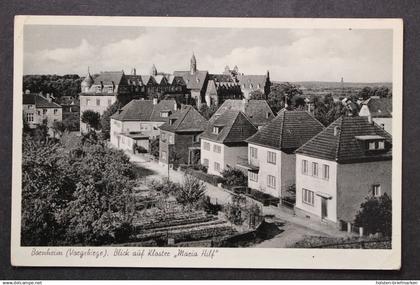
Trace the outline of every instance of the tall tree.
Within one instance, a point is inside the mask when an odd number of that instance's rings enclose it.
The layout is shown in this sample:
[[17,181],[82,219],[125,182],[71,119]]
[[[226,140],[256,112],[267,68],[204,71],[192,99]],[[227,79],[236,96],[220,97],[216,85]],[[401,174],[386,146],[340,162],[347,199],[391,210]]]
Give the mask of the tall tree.
[[107,108],[104,112],[101,117],[101,122],[102,132],[101,134],[103,139],[109,139],[110,137],[110,117],[120,109],[124,106],[121,102],[117,100],[116,102],[115,102]]
[[93,129],[98,130],[100,129],[100,117],[99,113],[96,112],[91,110],[87,110],[82,113],[81,120],[84,123],[88,125],[88,127]]

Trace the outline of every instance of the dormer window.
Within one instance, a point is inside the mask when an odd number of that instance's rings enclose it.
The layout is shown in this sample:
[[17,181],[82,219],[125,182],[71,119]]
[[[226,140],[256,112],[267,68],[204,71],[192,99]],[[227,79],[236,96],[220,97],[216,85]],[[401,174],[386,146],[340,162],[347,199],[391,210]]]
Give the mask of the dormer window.
[[213,126],[213,133],[215,134],[219,134],[222,128],[222,126]]
[[169,117],[169,116],[171,112],[167,110],[162,111],[160,113],[160,117],[165,118]]
[[173,125],[176,120],[177,119],[170,119],[169,121],[169,125]]
[[381,136],[377,135],[364,135],[362,136],[356,136],[355,138],[360,141],[365,145],[365,149],[368,151],[372,151],[383,150],[385,149],[385,138]]

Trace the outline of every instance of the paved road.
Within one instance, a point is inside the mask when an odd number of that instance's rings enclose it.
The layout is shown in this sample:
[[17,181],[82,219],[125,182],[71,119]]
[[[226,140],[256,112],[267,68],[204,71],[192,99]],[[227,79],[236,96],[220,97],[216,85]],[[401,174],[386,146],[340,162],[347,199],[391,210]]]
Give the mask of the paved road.
[[[309,221],[305,218],[296,216],[289,210],[279,207],[264,207],[262,212],[266,215],[274,215],[274,220],[285,222],[281,229],[285,231],[274,237],[254,246],[259,247],[286,247],[291,245],[297,241],[303,239],[305,235],[337,237],[347,237],[349,234],[336,229],[316,221]],[[144,178],[148,180],[157,179],[163,179],[168,177],[168,168],[154,161],[147,158],[146,156],[138,154],[134,155],[130,152],[126,152],[132,162],[144,169],[145,173]],[[208,183],[205,183],[207,187],[206,193],[211,199],[212,203],[225,204],[231,201],[231,194],[225,191],[221,188],[215,186]],[[169,176],[172,181],[182,183],[183,181],[184,173],[180,171],[169,170]]]

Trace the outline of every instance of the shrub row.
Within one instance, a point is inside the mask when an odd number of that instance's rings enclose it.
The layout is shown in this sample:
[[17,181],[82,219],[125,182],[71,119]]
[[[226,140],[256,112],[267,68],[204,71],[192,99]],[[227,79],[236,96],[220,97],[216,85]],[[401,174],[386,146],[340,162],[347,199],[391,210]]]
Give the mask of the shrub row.
[[218,183],[223,183],[223,178],[216,175],[214,175],[202,172],[203,171],[194,170],[190,169],[189,172],[191,175],[201,180],[211,184],[215,186],[217,186]]

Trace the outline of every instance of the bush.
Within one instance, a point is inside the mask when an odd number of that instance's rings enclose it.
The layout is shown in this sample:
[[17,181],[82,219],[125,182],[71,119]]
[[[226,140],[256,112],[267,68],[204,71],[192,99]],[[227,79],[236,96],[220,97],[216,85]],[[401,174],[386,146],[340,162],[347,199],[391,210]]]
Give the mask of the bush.
[[124,243],[129,241],[130,239],[131,234],[133,233],[133,228],[131,224],[127,222],[123,222],[121,225],[114,230],[114,239],[116,243]]
[[211,200],[209,196],[204,196],[203,200],[202,198],[201,208],[207,213],[213,215],[218,215],[218,212],[222,210],[222,205],[218,204],[215,204],[211,203]]
[[379,197],[367,197],[365,201],[361,205],[361,209],[357,214],[354,221],[355,226],[359,227],[363,227],[366,234],[382,233],[386,236],[391,236],[392,232],[392,200],[386,193]]
[[222,175],[224,179],[224,185],[229,186],[227,187],[238,186],[247,186],[248,181],[248,177],[240,170],[235,168],[227,167],[224,171],[223,169]]
[[217,186],[218,183],[222,183],[224,181],[223,178],[218,176],[205,173],[200,171],[194,170],[190,170],[188,173],[193,176],[199,179],[211,184],[215,186]]
[[185,206],[192,206],[190,207],[196,206],[199,201],[203,198],[206,190],[206,186],[202,181],[195,177],[186,173],[184,176],[184,182],[182,187],[178,188],[176,192],[174,193],[176,198],[177,202]]

